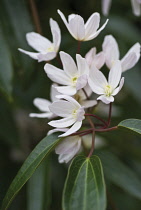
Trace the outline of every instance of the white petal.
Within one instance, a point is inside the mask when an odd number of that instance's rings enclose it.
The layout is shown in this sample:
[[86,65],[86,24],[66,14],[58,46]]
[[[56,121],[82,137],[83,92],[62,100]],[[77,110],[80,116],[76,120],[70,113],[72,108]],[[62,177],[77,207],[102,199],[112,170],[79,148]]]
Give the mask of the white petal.
[[104,86],[108,84],[106,79],[102,72],[97,69],[97,68],[93,66],[94,67],[90,69],[90,73],[89,77],[88,82],[90,86],[93,91],[94,92],[98,94],[104,94]]
[[108,104],[114,101],[114,97],[112,96],[106,97],[108,96],[102,95],[98,97],[97,100],[101,100],[103,103]]
[[85,25],[85,31],[86,29],[85,35],[85,39],[86,39],[97,31],[98,28],[100,23],[100,17],[99,13],[95,12],[97,13],[93,13],[89,18]]
[[57,11],[60,16],[62,19],[67,28],[68,28],[68,23],[63,13],[58,9]]
[[102,0],[102,11],[103,15],[107,16],[109,13],[109,12],[111,5],[112,0]]
[[61,94],[57,91],[56,87],[58,86],[58,85],[54,83],[51,87],[51,94],[50,92],[51,101],[53,102],[57,100],[56,96]]
[[49,130],[47,134],[48,136],[56,132],[65,132],[69,129],[67,128],[57,128]]
[[121,67],[121,63],[118,59],[117,62],[116,60],[112,68],[110,69],[108,81],[109,85],[111,85],[111,86],[113,89],[116,88],[119,83],[119,82],[121,78],[122,68]]
[[76,93],[76,87],[70,86],[59,86],[55,88],[57,89],[57,91],[62,94],[69,95],[75,95]]
[[49,119],[54,117],[55,115],[53,113],[49,112],[50,113],[38,113],[40,114],[36,113],[30,113],[29,116],[31,117],[44,118],[49,118]]
[[19,51],[30,56],[32,58],[36,60],[38,60],[38,55],[41,53],[38,53],[26,51],[22,49],[18,48]]
[[68,118],[64,118],[59,120],[50,121],[48,124],[54,127],[61,128],[65,128],[72,125],[75,121],[75,119],[71,117],[66,117]]
[[78,69],[79,75],[87,74],[88,76],[89,72],[89,67],[87,62],[85,58],[82,58],[82,56],[78,54],[77,53],[76,57]]
[[68,131],[61,135],[58,136],[60,137],[64,137],[70,135],[80,129],[80,128],[82,124],[82,120],[81,122],[77,121]]
[[119,50],[118,45],[115,39],[112,35],[107,35],[106,37],[105,35],[104,41],[102,46],[103,50],[103,51],[105,54],[106,64],[108,68],[111,68],[114,62],[119,59]]
[[136,0],[131,0],[132,7],[134,15],[139,16],[140,16],[141,12],[141,8],[139,2]]
[[120,82],[119,87],[118,87],[113,91],[112,96],[114,96],[120,91],[123,86],[124,82],[124,77],[123,77]]
[[95,58],[96,52],[96,48],[94,47],[92,48],[91,48],[85,56],[85,58],[89,66],[91,66],[91,64],[94,58]]
[[51,102],[45,99],[40,98],[36,98],[33,100],[33,104],[41,111],[44,112],[48,112],[49,111],[50,112],[49,108],[47,107],[52,104],[51,103]]
[[86,86],[88,80],[88,76],[85,74],[83,75],[81,75],[77,80],[76,86],[76,90],[79,90]]
[[105,54],[103,52],[99,52],[101,53],[96,54],[92,62],[91,66],[95,65],[97,69],[99,69],[104,65],[105,61]]
[[77,75],[78,73],[78,71],[76,65],[74,61],[70,55],[66,53],[61,51],[60,54],[61,59],[63,66],[63,68],[65,72],[69,77],[73,77]]
[[66,154],[71,152],[71,148],[75,146],[80,139],[81,141],[81,137],[77,136],[72,136],[64,138],[62,142],[60,143],[59,144],[55,149],[56,154]]
[[48,52],[44,54],[40,53],[37,55],[38,59],[38,62],[47,61],[49,61],[55,58],[56,56],[56,52]]
[[57,98],[60,99],[64,99],[72,103],[72,105],[73,103],[76,108],[80,108],[81,107],[79,103],[73,98],[71,96],[65,95],[58,95]]
[[85,107],[83,108],[89,108],[94,106],[98,103],[97,102],[96,100],[84,100],[86,101],[82,101],[81,104],[83,106]]
[[50,19],[50,25],[53,38],[53,42],[56,53],[57,52],[59,48],[61,40],[61,34],[60,29],[58,23],[51,18]]
[[37,33],[33,32],[28,33],[26,34],[26,38],[28,43],[31,47],[39,52],[42,52],[47,50],[52,44],[50,41],[41,35]]
[[49,106],[50,111],[58,116],[62,117],[66,117],[71,116],[73,111],[75,108],[75,106],[71,103],[66,101],[60,100],[61,101],[56,101]]
[[103,26],[98,29],[100,30],[96,30],[98,31],[94,33],[86,39],[83,41],[88,41],[93,39],[97,37],[101,31],[105,28],[109,20],[107,18],[106,22],[102,25]]
[[68,85],[70,84],[70,78],[66,75],[64,71],[58,68],[57,68],[54,66],[50,64],[46,64],[44,67],[45,72],[46,72],[48,77],[54,82],[59,83],[57,84]]
[[138,61],[140,57],[140,51],[141,47],[139,43],[136,43],[136,44],[132,46],[125,56],[123,57],[121,61],[122,69],[123,72],[133,67]]
[[75,15],[75,17],[70,19],[68,27],[71,34],[74,38],[81,41],[81,39],[82,41],[85,35],[85,30],[84,21],[82,17],[78,15]]

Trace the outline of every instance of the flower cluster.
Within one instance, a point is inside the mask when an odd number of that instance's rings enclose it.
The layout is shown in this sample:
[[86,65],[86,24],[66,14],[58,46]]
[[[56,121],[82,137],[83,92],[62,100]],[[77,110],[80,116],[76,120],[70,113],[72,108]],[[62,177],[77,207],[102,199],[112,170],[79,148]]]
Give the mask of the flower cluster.
[[[60,144],[55,149],[56,153],[59,154],[59,163],[70,161],[76,154],[82,150],[82,138],[87,134],[93,133],[98,130],[108,129],[110,124],[111,106],[112,102],[114,102],[114,98],[121,89],[124,83],[124,77],[122,77],[122,73],[133,67],[138,61],[140,57],[140,44],[138,43],[132,46],[125,56],[121,60],[120,58],[118,45],[115,39],[112,35],[106,35],[102,45],[102,51],[97,54],[95,46],[93,47],[86,53],[85,57],[80,56],[80,50],[76,55],[76,63],[73,59],[67,52],[59,51],[61,67],[57,67],[48,63],[45,64],[44,69],[47,76],[53,83],[51,90],[51,101],[40,98],[35,98],[33,102],[34,104],[42,113],[31,113],[29,117],[49,118],[47,119],[57,118],[50,121],[48,124],[54,128],[47,133],[49,135],[54,132],[62,132],[59,136],[64,138]],[[51,42],[47,39],[39,34],[32,32],[27,34],[26,36],[28,44],[38,52],[30,52],[20,49],[20,51],[39,61],[49,61],[55,58],[59,50],[61,39],[61,34],[60,29],[56,21],[50,18],[50,25],[53,38],[53,42]],[[100,18],[99,12],[92,14],[85,24],[81,16],[74,14],[69,15],[68,21],[59,9],[58,12],[71,35],[79,42],[92,40],[98,36],[100,32],[104,29],[108,21],[107,19],[103,26],[99,28]],[[109,118],[107,122],[94,114],[94,108],[98,105],[98,101],[101,101],[106,104],[109,104]],[[100,69],[104,66],[105,63],[110,72],[107,80],[104,74]],[[91,124],[86,123],[84,124],[92,127],[88,129],[82,129],[82,124],[85,119]],[[101,124],[94,123],[90,118],[90,116],[98,119]],[[98,95],[97,100],[95,100],[96,94]],[[105,2],[105,7],[107,7]]]

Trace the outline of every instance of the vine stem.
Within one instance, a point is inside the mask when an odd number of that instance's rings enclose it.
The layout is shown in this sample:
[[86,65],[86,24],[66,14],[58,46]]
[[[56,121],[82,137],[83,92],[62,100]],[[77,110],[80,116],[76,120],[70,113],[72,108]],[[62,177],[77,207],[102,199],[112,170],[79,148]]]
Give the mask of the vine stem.
[[90,158],[92,155],[94,150],[95,144],[95,127],[92,121],[88,115],[88,119],[90,124],[92,128],[92,142],[91,149],[87,157]]
[[87,93],[83,87],[82,90],[84,93],[88,101],[89,97]]
[[109,106],[109,114],[107,123],[107,127],[109,127],[111,122],[111,118],[112,110],[112,101]]
[[77,50],[77,54],[80,54],[81,45],[81,41],[78,40]]
[[98,116],[93,114],[85,114],[85,116],[91,116],[98,119],[99,120],[107,127],[107,122]]
[[36,7],[35,2],[34,0],[29,0],[31,10],[33,18],[34,23],[36,28],[37,33],[42,34],[42,31],[40,23],[39,18],[38,12]]

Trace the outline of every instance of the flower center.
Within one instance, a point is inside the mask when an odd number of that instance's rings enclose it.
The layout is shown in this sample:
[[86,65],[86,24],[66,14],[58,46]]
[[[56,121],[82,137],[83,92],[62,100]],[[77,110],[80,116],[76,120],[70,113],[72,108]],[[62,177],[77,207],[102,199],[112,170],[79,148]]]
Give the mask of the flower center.
[[48,48],[47,47],[46,52],[53,52],[54,51],[54,47],[52,46]]
[[77,109],[73,110],[72,114],[75,119],[77,116],[77,110],[75,110]]
[[75,94],[74,96],[75,100],[79,103],[81,100],[81,98],[79,94]]
[[78,76],[74,76],[76,77],[71,78],[72,85],[75,86],[77,82]]
[[110,96],[112,93],[112,87],[110,85],[106,85],[104,88],[104,91],[106,96]]

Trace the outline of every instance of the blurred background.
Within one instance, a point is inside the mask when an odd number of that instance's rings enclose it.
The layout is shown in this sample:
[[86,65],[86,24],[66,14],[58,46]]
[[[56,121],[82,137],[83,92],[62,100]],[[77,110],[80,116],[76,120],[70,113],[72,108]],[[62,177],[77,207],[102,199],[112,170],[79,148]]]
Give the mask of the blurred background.
[[[33,1],[29,0],[1,0],[0,13],[0,202],[1,202],[10,184],[23,162],[38,142],[46,135],[48,128],[47,119],[43,119],[29,118],[29,113],[38,111],[33,105],[33,100],[35,97],[50,98],[50,81],[47,77],[43,69],[45,62],[38,63],[17,50],[18,48],[33,51],[27,44],[25,36],[27,32],[36,31],[33,15],[33,2],[35,3],[38,13],[41,26],[42,34],[49,39],[52,40],[49,24],[50,17],[57,21],[61,29],[62,39],[60,49],[70,54],[75,58],[77,47],[77,43],[68,32],[56,10],[59,9],[67,16],[72,13],[80,14],[86,21],[92,13],[97,12],[101,13],[101,24],[105,22],[106,18],[102,14],[100,0],[79,0],[75,1],[71,0],[37,0]],[[103,163],[105,177],[106,181],[108,203],[107,210],[141,210],[141,138],[121,131],[108,132],[99,136],[102,140],[102,144],[98,144],[95,154],[99,155]],[[67,172],[68,165],[58,163],[57,155],[53,153],[50,157],[43,162],[32,177],[19,193],[12,204],[9,209],[14,210],[61,210],[61,201],[62,191]],[[96,46],[99,53],[105,35],[112,34],[116,39],[118,43],[122,58],[131,46],[137,42],[141,42],[141,17],[137,17],[133,15],[130,0],[121,1],[113,0],[109,16],[109,23],[97,38],[91,41],[82,43],[81,55],[85,56],[89,49]],[[124,73],[125,79],[125,84],[123,89],[116,98],[112,121],[112,125],[117,125],[121,120],[132,118],[141,119],[141,60],[137,65],[132,69]],[[107,115],[105,111],[105,107],[96,110],[98,114],[102,116],[106,119]],[[52,63],[57,66],[58,64],[55,59]]]

